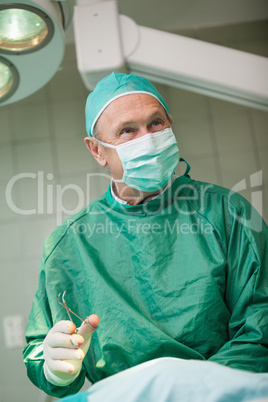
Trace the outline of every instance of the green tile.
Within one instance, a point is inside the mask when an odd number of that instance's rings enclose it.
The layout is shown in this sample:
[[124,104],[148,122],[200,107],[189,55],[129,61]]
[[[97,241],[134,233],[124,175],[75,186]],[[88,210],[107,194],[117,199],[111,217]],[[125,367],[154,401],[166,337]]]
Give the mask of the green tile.
[[185,119],[190,119],[194,116],[195,118],[202,117],[206,117],[207,113],[206,104],[207,97],[196,93],[179,89],[177,88],[169,87],[167,92],[169,101],[169,105],[171,114],[174,118],[174,121],[181,121]]
[[262,149],[264,150],[259,151],[260,162],[261,164],[261,168],[263,172],[263,185],[266,191],[268,191],[268,150],[266,149]]
[[86,171],[90,172],[99,171],[101,168],[97,161],[96,161],[87,148],[82,137],[66,138],[63,144],[61,140],[56,141],[56,146],[58,158],[58,163],[60,172],[64,174],[68,174],[73,173],[80,171]]
[[61,70],[58,71],[49,83],[48,86],[50,99],[56,100],[79,99],[80,97],[84,97],[90,92],[86,88],[77,69],[76,62],[72,63],[67,63],[62,66]]
[[80,136],[82,142],[86,135],[85,120],[85,105],[86,99],[85,97],[78,100],[69,100],[57,102],[52,103],[52,114],[54,131],[57,138],[66,138],[72,136]]
[[195,117],[194,111],[192,119],[185,120],[181,122],[176,120],[174,127],[174,133],[175,133],[180,151],[180,154],[183,158],[185,154],[193,156],[197,156],[206,155],[212,154],[214,150],[212,141],[211,140],[209,121],[207,119]]
[[34,105],[37,103],[44,103],[46,100],[46,89],[48,84],[46,83],[43,87],[37,90],[37,91],[22,99],[17,102],[13,103],[12,106],[14,105],[14,106],[18,105],[18,107],[23,107],[26,105],[30,105],[28,104]]
[[[52,145],[50,141],[44,141],[21,144],[17,145],[17,157],[18,173],[32,173],[37,175],[37,171],[44,171],[47,173],[53,173],[52,151],[51,149]],[[34,178],[28,180],[35,180],[35,176]]]
[[43,247],[45,238],[55,229],[56,225],[56,220],[54,216],[44,214],[42,215],[35,215],[32,217],[30,217],[21,224],[21,230],[23,233],[27,233],[27,236],[23,236],[21,240],[22,251],[23,259],[27,258],[40,257],[40,261],[42,255]]
[[24,301],[25,307],[24,311],[24,315],[27,325],[29,315],[31,310],[35,294],[37,290],[39,277],[39,270],[41,259],[41,254],[35,258],[24,258],[20,264],[20,268],[23,273],[23,279],[21,283],[23,287],[24,295]]
[[48,138],[50,134],[49,128],[48,115],[46,104],[42,103],[43,104],[37,103],[36,105],[30,104],[24,104],[23,108],[19,104],[14,106],[12,114],[14,120],[13,124],[15,133],[15,138],[20,141],[38,138]]
[[10,122],[11,117],[10,114],[10,106],[3,106],[5,107],[0,107],[0,120],[1,124],[0,137],[0,146],[5,145],[10,145],[12,137]]
[[[40,400],[49,402],[54,400],[50,397],[44,398],[46,397],[41,398],[42,391],[37,389],[33,384],[29,383],[29,380],[25,380],[28,382],[25,384],[21,384],[15,380],[12,384],[7,385],[3,385],[0,390],[1,402],[11,402],[15,401],[26,402],[36,402]],[[14,374],[11,371],[10,375],[14,378]]]
[[13,159],[12,147],[9,145],[4,145],[0,147],[0,183],[1,181],[4,185],[12,176],[14,174]]
[[235,152],[231,154],[227,154],[219,156],[219,161],[221,168],[223,179],[223,185],[231,190],[235,186],[241,181],[245,179],[248,184],[250,175],[256,173],[258,170],[254,156],[252,152],[248,152],[242,153]]
[[265,150],[263,149],[268,150],[268,112],[266,112],[256,110],[252,111],[253,121],[254,132],[256,137],[258,148],[260,151]]
[[223,118],[227,120],[230,119],[232,120],[233,116],[244,115],[250,110],[248,107],[231,102],[225,100],[213,98],[211,98],[213,97],[209,98],[209,102],[212,114],[213,114],[214,118]]
[[[0,213],[0,219],[1,223],[3,223],[12,220],[19,218],[14,210],[13,203],[17,208],[18,204],[18,187],[15,183],[14,186],[7,187],[9,181],[6,181],[6,183],[0,185],[0,206],[1,204]],[[7,195],[6,193],[7,190]]]
[[190,157],[186,160],[190,165],[191,166],[190,175],[192,179],[219,185],[221,185],[221,181],[220,177],[218,173],[219,172],[219,168],[217,160],[212,154],[211,156],[203,158],[201,157]]
[[230,113],[229,118],[226,116],[220,116],[214,117],[214,124],[219,154],[232,154],[237,152],[248,151],[252,151],[253,144],[252,141],[249,122],[248,116],[246,114],[238,115],[231,115]]
[[1,223],[0,239],[1,247],[1,252],[0,259],[2,262],[13,261],[13,262],[17,260],[21,257],[21,237],[20,228],[19,224],[15,222],[16,223]]

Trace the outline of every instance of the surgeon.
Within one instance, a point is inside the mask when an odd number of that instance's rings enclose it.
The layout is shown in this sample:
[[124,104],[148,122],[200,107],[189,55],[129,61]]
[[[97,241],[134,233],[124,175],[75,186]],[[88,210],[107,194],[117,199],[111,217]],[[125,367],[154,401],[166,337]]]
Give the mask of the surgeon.
[[[86,107],[86,145],[93,156],[102,167],[109,166],[112,180],[106,194],[63,223],[46,240],[40,269],[39,284],[33,305],[26,334],[28,344],[23,351],[29,379],[48,394],[58,397],[74,394],[81,388],[86,377],[93,384],[122,371],[156,359],[167,358],[214,362],[232,368],[261,373],[268,371],[268,310],[267,299],[268,279],[267,226],[251,205],[240,195],[218,186],[193,180],[189,175],[189,164],[184,175],[178,177],[173,174],[179,162],[185,164],[180,158],[177,142],[172,129],[172,120],[166,102],[150,82],[139,76],[113,73],[102,80],[88,97]],[[74,314],[69,316],[57,297],[65,291],[65,301]]]

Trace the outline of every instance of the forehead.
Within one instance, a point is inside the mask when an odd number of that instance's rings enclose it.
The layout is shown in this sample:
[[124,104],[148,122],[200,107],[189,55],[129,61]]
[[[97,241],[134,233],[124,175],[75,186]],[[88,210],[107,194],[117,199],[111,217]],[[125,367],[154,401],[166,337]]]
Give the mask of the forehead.
[[106,109],[103,112],[98,121],[98,125],[102,125],[107,123],[115,125],[130,121],[135,122],[145,121],[155,114],[166,115],[165,110],[158,100],[154,97],[147,94],[129,94],[116,99],[108,105]]

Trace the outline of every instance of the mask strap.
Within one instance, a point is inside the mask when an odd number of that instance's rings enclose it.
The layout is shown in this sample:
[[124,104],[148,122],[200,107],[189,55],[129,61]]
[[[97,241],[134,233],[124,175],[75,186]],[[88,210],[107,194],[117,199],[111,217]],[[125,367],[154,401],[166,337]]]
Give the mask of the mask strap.
[[190,175],[188,174],[190,171],[191,167],[185,159],[181,158],[178,160],[181,162],[185,162],[186,166],[186,170],[184,174],[182,175],[189,178],[190,178]]
[[104,146],[109,148],[113,148],[116,149],[116,146],[108,143],[103,142],[95,138],[98,142]]
[[[117,147],[117,146],[107,143],[101,141],[95,138],[99,143],[106,147],[116,149]],[[125,173],[124,171],[123,177],[122,179],[118,180],[120,179],[116,180],[118,179],[113,179],[114,182],[124,182],[124,179],[123,181]]]

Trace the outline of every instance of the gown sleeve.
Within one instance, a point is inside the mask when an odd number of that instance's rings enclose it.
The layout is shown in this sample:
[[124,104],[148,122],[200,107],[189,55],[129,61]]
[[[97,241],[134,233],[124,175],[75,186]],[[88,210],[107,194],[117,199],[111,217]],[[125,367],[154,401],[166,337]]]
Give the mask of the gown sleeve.
[[242,197],[238,198],[236,194],[232,203],[232,197],[228,199],[228,204],[225,208],[223,225],[226,233],[222,237],[225,241],[227,262],[225,300],[231,315],[229,323],[229,341],[222,346],[215,355],[211,356],[209,360],[231,367],[256,372],[268,372],[268,247],[268,231],[267,226],[258,213],[246,200],[241,201]]
[[45,258],[43,254],[41,264],[39,278],[39,285],[33,304],[29,320],[26,331],[27,346],[23,349],[23,360],[26,366],[29,379],[38,387],[48,394],[59,398],[76,393],[80,390],[84,383],[86,372],[83,366],[79,375],[72,383],[66,386],[55,386],[48,381],[44,375],[43,367],[44,363],[43,348],[43,342],[47,334],[54,324],[52,318],[51,310],[46,292],[45,263]]

